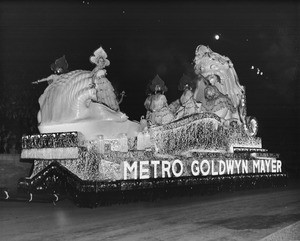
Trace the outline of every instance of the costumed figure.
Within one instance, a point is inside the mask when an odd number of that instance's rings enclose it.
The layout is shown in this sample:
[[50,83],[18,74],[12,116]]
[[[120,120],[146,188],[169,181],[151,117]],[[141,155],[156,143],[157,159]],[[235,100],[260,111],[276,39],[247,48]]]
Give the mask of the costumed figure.
[[179,100],[180,106],[176,113],[176,119],[182,118],[182,117],[201,112],[200,111],[200,107],[197,104],[194,98],[193,88],[194,89],[195,88],[195,84],[194,83],[188,76],[185,75],[184,74],[180,80],[179,89],[180,90],[184,92]]
[[213,113],[217,115],[224,121],[225,125],[229,125],[232,121],[238,122],[238,118],[235,118],[237,111],[237,110],[233,105],[232,101],[226,96],[221,93],[216,86],[208,85],[205,89],[205,100],[202,104],[203,111]]
[[156,76],[152,81],[152,85],[151,83],[150,88],[154,93],[147,98],[144,104],[147,110],[147,112],[146,119],[152,124],[157,125],[161,125],[166,124],[174,120],[174,116],[172,112],[170,110],[168,106],[166,96],[165,98],[164,92],[168,90],[164,83],[158,75],[156,75]]
[[92,85],[94,85],[97,91],[97,102],[98,102],[107,106],[113,110],[118,111],[119,111],[119,103],[116,96],[114,89],[111,83],[106,77],[106,71],[104,68],[110,64],[109,60],[107,60],[107,55],[103,48],[101,47],[95,51],[93,56],[90,57],[90,62],[96,65],[96,66],[92,72],[93,78],[92,76],[92,81],[93,81]]

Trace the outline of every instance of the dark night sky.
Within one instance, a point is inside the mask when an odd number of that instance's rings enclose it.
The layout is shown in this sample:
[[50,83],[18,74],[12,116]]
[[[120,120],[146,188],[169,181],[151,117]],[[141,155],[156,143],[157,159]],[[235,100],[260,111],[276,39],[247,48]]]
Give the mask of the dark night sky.
[[[263,139],[264,148],[290,154],[289,158],[295,157],[299,143],[297,123],[299,116],[299,83],[298,60],[300,36],[300,5],[295,1],[280,2],[236,1],[220,1],[212,3],[196,1],[169,1],[162,3],[155,1],[120,1],[99,3],[93,0],[88,1],[47,1],[6,1],[0,3],[1,19],[0,25],[1,35],[1,96],[12,85],[14,89],[12,95],[18,96],[20,92],[27,88],[35,99],[43,92],[47,84],[42,84],[37,87],[30,86],[31,82],[51,74],[50,63],[65,54],[69,64],[69,70],[82,69],[92,70],[93,65],[89,63],[89,56],[101,45],[106,51],[111,64],[108,68],[108,78],[118,91],[126,90],[127,96],[120,108],[132,119],[138,119],[145,111],[143,105],[147,83],[158,73],[170,90],[166,93],[169,103],[180,96],[177,87],[181,75],[190,71],[195,49],[199,44],[208,45],[212,50],[228,57],[232,60],[242,85],[246,86],[247,96],[248,114],[257,117],[261,126],[259,134]],[[252,65],[261,69],[265,75],[259,76],[250,69]],[[213,37],[217,33],[221,35],[220,40],[216,41]]]

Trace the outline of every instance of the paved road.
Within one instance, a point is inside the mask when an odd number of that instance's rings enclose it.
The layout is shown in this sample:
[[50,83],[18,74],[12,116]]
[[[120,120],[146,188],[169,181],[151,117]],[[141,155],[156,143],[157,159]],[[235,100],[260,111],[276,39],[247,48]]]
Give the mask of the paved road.
[[112,240],[211,240],[285,240],[300,240],[300,187],[288,188],[255,190],[206,196],[176,198],[151,202],[145,202],[99,207],[95,209],[79,208],[67,200],[59,202],[55,205],[46,203],[0,202],[0,240],[52,240]]

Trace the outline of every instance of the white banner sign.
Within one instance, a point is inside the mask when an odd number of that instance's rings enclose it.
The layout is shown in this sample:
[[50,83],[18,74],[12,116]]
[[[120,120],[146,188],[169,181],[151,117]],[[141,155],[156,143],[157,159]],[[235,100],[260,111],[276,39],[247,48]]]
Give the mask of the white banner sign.
[[202,161],[194,160],[192,162],[182,161],[177,159],[172,161],[165,160],[135,161],[130,162],[126,161],[123,162],[123,180],[134,179],[165,178],[187,176],[210,176],[208,175],[216,176],[237,174],[260,173],[282,173],[282,164],[280,160],[272,159],[246,160],[200,160]]

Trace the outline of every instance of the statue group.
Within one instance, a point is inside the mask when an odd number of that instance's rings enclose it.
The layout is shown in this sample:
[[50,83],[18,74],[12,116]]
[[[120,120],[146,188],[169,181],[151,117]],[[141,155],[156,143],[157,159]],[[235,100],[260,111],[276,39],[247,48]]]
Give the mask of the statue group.
[[119,99],[111,83],[106,76],[107,72],[105,68],[110,65],[110,61],[107,59],[107,55],[103,48],[99,47],[90,58],[90,62],[96,66],[92,71],[78,70],[68,72],[67,68],[68,66],[65,56],[55,61],[51,66],[51,68],[55,73],[47,77],[32,83],[38,83],[47,81],[49,85],[39,99],[40,107],[40,111],[38,115],[38,122],[43,124],[50,123],[64,123],[72,121],[78,121],[90,118],[95,118],[105,120],[119,120],[121,115],[124,120],[125,115],[120,113],[119,105],[123,98],[125,92],[122,92]]
[[[134,132],[138,132],[145,127],[164,125],[191,115],[196,114],[209,112],[214,114],[220,118],[222,123],[226,126],[243,125],[246,132],[250,135],[255,135],[257,131],[257,123],[255,119],[246,116],[245,94],[244,87],[240,85],[236,72],[230,59],[226,57],[214,52],[207,46],[200,45],[196,48],[194,62],[194,76],[190,77],[184,74],[180,80],[178,87],[182,94],[180,98],[168,105],[167,99],[165,95],[167,91],[167,87],[164,82],[158,75],[148,84],[147,91],[148,95],[144,103],[146,110],[146,118],[141,120],[140,127],[133,125]],[[68,66],[65,56],[57,60],[50,66],[54,73],[48,77],[33,83],[48,81],[48,86],[39,100],[40,106],[40,111],[38,115],[38,120],[40,127],[59,124],[79,122],[94,119],[104,121],[126,122],[128,118],[125,114],[120,111],[119,104],[123,100],[124,91],[118,99],[112,84],[106,77],[106,67],[110,65],[106,52],[101,46],[93,54],[90,58],[90,62],[96,66],[92,71],[77,70],[68,72]]]
[[214,52],[208,47],[201,45],[196,48],[194,63],[194,68],[196,77],[192,78],[184,74],[179,82],[178,89],[182,91],[181,97],[177,100],[168,105],[166,97],[164,94],[167,90],[164,81],[158,75],[153,79],[149,85],[149,95],[144,104],[147,111],[146,118],[149,123],[153,125],[162,125],[182,118],[194,114],[208,112],[213,113],[220,117],[225,126],[237,124],[238,125],[245,124],[245,112],[246,112],[244,88],[240,85],[235,71],[229,58],[220,55]]

